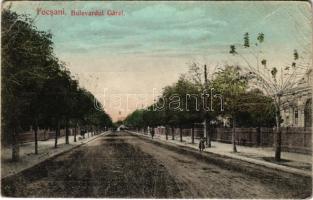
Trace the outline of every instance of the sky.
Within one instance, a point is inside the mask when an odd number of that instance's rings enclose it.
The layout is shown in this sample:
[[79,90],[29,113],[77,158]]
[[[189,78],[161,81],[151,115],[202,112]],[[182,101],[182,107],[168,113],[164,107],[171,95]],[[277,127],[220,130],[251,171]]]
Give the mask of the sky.
[[[4,7],[12,4],[11,9],[21,14],[28,14],[35,19],[35,24],[40,30],[49,31],[53,34],[55,54],[66,63],[73,76],[79,80],[81,86],[91,91],[102,103],[105,109],[114,120],[121,119],[134,110],[151,104],[164,87],[177,81],[180,75],[187,72],[191,62],[196,62],[201,65],[206,64],[210,67],[232,62],[242,64],[229,53],[229,45],[242,43],[243,34],[248,31],[252,40],[261,32],[265,34],[264,53],[273,65],[284,65],[290,61],[294,49],[302,50],[306,47],[312,47],[312,23],[310,3],[305,2],[269,2],[265,1],[255,2],[222,2],[218,1],[182,2],[149,2],[139,1],[128,2],[118,1],[114,2],[102,1],[67,1],[49,2],[34,1],[10,2],[6,1]],[[98,10],[110,10],[123,11],[123,16],[107,16],[75,17],[70,15],[71,10],[93,11]],[[37,15],[37,8],[51,10],[64,8],[67,16],[51,16]],[[311,48],[306,53],[311,55]]]

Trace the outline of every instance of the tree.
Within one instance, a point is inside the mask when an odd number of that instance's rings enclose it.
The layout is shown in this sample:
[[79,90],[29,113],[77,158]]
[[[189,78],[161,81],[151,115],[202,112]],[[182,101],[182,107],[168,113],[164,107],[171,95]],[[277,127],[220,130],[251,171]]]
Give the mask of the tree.
[[257,34],[256,42],[252,46],[248,40],[247,42],[246,33],[244,37],[244,42],[243,47],[239,45],[240,51],[238,51],[235,45],[230,45],[230,54],[237,56],[244,62],[243,70],[248,73],[253,80],[251,82],[255,87],[259,88],[272,98],[274,102],[276,112],[275,116],[276,120],[276,125],[275,158],[278,162],[281,158],[281,112],[283,101],[282,97],[292,89],[297,86],[297,82],[306,74],[310,71],[311,67],[310,63],[306,63],[301,59],[297,50],[294,50],[293,54],[293,58],[290,65],[276,67],[271,66],[265,56],[262,45],[264,42],[266,36],[262,33]]
[[150,127],[151,129],[151,133],[150,133],[153,139],[154,133],[154,128],[157,126],[162,124],[162,120],[161,113],[157,108],[156,110],[156,103],[155,103],[153,104],[147,108],[148,109],[143,110],[142,117],[144,124],[145,127]]
[[[71,119],[75,119],[77,116],[77,110],[79,110],[80,109],[77,104],[76,94],[78,91],[78,83],[76,80],[72,80],[69,76],[68,82],[68,86],[67,90],[65,94],[65,103],[66,107],[65,118],[65,138],[66,144],[69,144],[69,124]],[[74,140],[76,140],[75,137]],[[75,126],[76,128],[76,125]]]
[[126,117],[124,125],[128,126],[132,128],[136,128],[137,130],[138,131],[141,127],[142,129],[144,125],[143,116],[144,110],[141,109],[137,110],[136,110]]
[[26,15],[19,15],[7,8],[2,10],[2,57],[1,61],[2,67],[2,140],[12,144],[12,160],[18,161],[19,155],[19,149],[18,132],[29,130],[30,125],[34,128],[35,148],[35,154],[38,154],[38,131],[39,127],[46,128],[52,128],[56,130],[55,139],[55,147],[57,147],[58,139],[60,132],[60,128],[65,126],[66,132],[66,144],[69,144],[69,128],[72,124],[71,120],[75,120],[75,129],[78,123],[87,123],[87,125],[99,128],[104,125],[112,126],[111,118],[105,113],[103,109],[97,110],[94,105],[95,97],[90,93],[78,87],[78,82],[71,77],[70,72],[66,67],[64,63],[54,56],[53,49],[52,34],[50,33],[38,30],[34,25],[32,19]]
[[218,66],[212,67],[207,68],[207,65],[204,65],[202,71],[201,69],[197,63],[192,63],[187,74],[188,80],[191,81],[198,90],[198,95],[202,96],[201,97],[200,99],[200,108],[201,112],[199,117],[203,120],[204,128],[204,134],[206,138],[206,143],[208,147],[211,147],[211,132],[213,132],[208,130],[211,128],[209,128],[211,124],[214,120],[218,114],[218,109],[219,111],[220,104],[216,103],[216,101],[213,105],[213,99],[215,98],[211,91],[214,89],[212,86],[213,79]]
[[272,99],[271,98],[264,95],[263,92],[257,89],[253,89],[255,90],[251,90],[244,93],[239,100],[238,105],[239,103],[240,109],[238,115],[237,125],[241,127],[257,127],[259,128],[263,126],[264,127],[273,127],[275,124],[275,112],[276,112],[274,103]]
[[[179,79],[174,85],[166,87],[163,92],[162,97],[158,100],[164,105],[163,112],[164,123],[168,126],[178,126],[180,131],[180,140],[182,143],[182,127],[191,127],[193,132],[194,127],[194,123],[199,122],[203,119],[201,112],[201,96],[199,88],[193,83],[186,78],[183,74]],[[172,139],[174,139],[173,128],[172,130]],[[194,139],[194,134],[192,134],[192,142]]]
[[238,116],[242,108],[239,102],[240,102],[242,96],[245,92],[247,88],[247,81],[246,77],[242,75],[239,66],[227,66],[220,71],[216,72],[215,78],[213,82],[214,88],[223,96],[224,100],[224,117],[230,117],[232,120],[232,137],[233,151],[237,153],[236,140],[236,124]]
[[111,127],[113,125],[111,117],[103,110],[103,107],[100,102],[96,99],[94,95],[85,89],[79,88],[78,93],[78,102],[80,102],[76,105],[79,107],[79,111],[75,114],[75,118],[80,124],[80,126],[82,126],[91,131],[95,134],[95,130],[103,130],[107,127]]
[[[7,8],[2,10],[2,57],[1,61],[2,67],[2,95],[3,133],[5,138],[12,138],[10,139],[6,139],[7,142],[12,143],[12,159],[17,161],[19,157],[19,148],[18,133],[33,124],[36,132],[38,124],[39,111],[34,104],[38,104],[38,94],[42,86],[46,76],[46,69],[50,67],[49,63],[53,56],[52,53],[52,47],[51,34],[39,30],[33,25],[33,21],[28,17],[23,15],[19,15]],[[37,154],[37,138],[36,139],[35,151]]]
[[67,97],[70,81],[69,71],[65,70],[63,65],[62,67],[58,60],[54,60],[52,64],[55,68],[49,72],[49,79],[45,83],[42,91],[41,92],[42,101],[45,102],[43,110],[47,119],[51,121],[49,125],[55,129],[55,149],[58,145],[58,137],[60,134],[61,124],[65,117],[68,111],[68,105],[69,103]]
[[168,86],[164,88],[162,95],[162,99],[163,99],[165,105],[164,106],[163,112],[164,120],[164,124],[166,127],[166,137],[168,134],[168,127],[170,127],[171,128],[172,140],[176,140],[175,139],[174,127],[178,124],[177,123],[175,115],[175,111],[172,109],[171,108],[168,100],[173,97],[172,96],[175,92],[175,85],[171,85],[173,86]]

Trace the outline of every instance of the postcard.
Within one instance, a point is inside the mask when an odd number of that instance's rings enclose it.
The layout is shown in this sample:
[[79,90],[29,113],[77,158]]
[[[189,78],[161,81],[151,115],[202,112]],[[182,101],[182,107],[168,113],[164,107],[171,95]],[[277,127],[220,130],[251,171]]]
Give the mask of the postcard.
[[188,199],[192,198],[219,199],[303,199],[312,197],[312,14],[312,4],[308,1],[34,1],[8,1],[2,1],[1,21],[1,194],[3,198],[37,197],[46,198],[127,198]]

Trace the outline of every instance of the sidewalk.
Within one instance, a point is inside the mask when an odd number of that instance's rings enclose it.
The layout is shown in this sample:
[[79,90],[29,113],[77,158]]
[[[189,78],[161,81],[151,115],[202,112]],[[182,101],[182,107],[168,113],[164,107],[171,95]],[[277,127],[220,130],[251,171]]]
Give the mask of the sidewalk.
[[[232,144],[229,144],[217,142],[212,142],[212,148],[207,148],[203,151],[213,153],[218,155],[225,156],[236,159],[252,163],[275,169],[297,174],[308,176],[312,176],[312,156],[303,154],[287,152],[282,152],[281,157],[282,161],[278,162],[274,160],[274,152],[273,148],[265,147],[267,148],[257,147],[251,147],[241,146],[237,145],[237,153],[232,153]],[[173,140],[171,135],[168,136],[168,140],[167,141],[165,135],[161,135],[155,134],[154,140],[159,140],[163,142],[171,143],[182,146],[186,146],[194,149],[198,149],[199,140],[195,138],[195,144],[191,144],[191,137],[183,137],[183,142],[179,142],[179,137],[175,136],[175,140]],[[142,134],[143,133],[131,132],[133,133],[144,136],[151,139],[151,136]]]
[[33,166],[47,159],[62,153],[70,150],[83,144],[87,143],[92,140],[103,135],[109,134],[108,131],[100,134],[88,137],[86,132],[85,139],[78,140],[79,136],[77,136],[77,142],[74,142],[74,136],[69,136],[69,140],[70,144],[65,144],[65,137],[58,137],[58,147],[54,149],[54,139],[50,139],[45,141],[38,141],[38,155],[34,154],[34,142],[30,142],[21,144],[20,149],[20,160],[17,162],[11,162],[11,155],[12,151],[10,147],[2,148],[1,151],[1,179],[8,176],[13,175]]

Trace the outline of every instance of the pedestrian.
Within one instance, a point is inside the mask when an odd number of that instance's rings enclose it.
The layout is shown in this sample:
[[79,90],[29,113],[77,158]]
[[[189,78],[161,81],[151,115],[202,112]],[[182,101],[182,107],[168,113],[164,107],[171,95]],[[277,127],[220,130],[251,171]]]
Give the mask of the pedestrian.
[[204,150],[205,146],[205,142],[203,137],[201,137],[199,143],[199,151],[202,152]]

